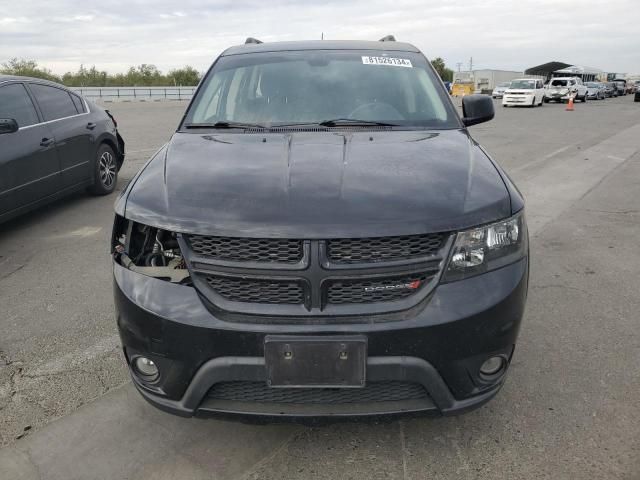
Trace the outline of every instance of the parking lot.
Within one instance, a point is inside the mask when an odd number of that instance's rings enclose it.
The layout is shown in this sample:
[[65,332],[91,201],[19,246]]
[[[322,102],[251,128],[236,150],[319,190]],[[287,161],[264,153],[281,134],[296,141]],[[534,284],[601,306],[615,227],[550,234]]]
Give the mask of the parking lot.
[[[0,226],[0,451],[0,479],[186,478],[247,479],[368,478],[372,479],[575,478],[640,479],[640,339],[637,313],[640,309],[640,251],[640,106],[629,96],[577,104],[571,113],[561,103],[535,108],[502,108],[496,100],[496,119],[471,129],[472,134],[514,179],[526,198],[531,240],[531,281],[525,318],[508,380],[500,394],[486,406],[463,416],[310,426],[294,425],[251,425],[221,420],[181,419],[161,412],[146,404],[132,387],[122,357],[114,319],[109,247],[114,197],[89,197],[81,193]],[[183,102],[108,103],[127,145],[127,157],[119,182],[119,190],[170,136],[187,104]]]

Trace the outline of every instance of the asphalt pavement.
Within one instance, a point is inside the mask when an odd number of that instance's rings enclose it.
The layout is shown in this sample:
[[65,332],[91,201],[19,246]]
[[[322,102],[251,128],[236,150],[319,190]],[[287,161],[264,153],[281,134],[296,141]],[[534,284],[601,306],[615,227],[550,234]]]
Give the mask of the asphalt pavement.
[[[576,105],[575,112],[566,112],[563,105],[550,104],[533,109],[497,107],[494,121],[471,128],[473,135],[510,174],[525,195],[531,235],[531,282],[526,314],[507,383],[498,396],[483,408],[459,417],[406,419],[387,422],[342,423],[315,427],[292,425],[250,425],[218,420],[182,419],[157,411],[143,401],[130,384],[119,347],[113,311],[108,247],[114,196],[97,198],[79,194],[0,226],[0,443],[0,479],[166,479],[307,479],[311,478],[368,479],[438,479],[565,478],[640,479],[640,339],[637,313],[640,309],[640,253],[637,248],[640,226],[640,106],[627,97]],[[120,189],[150,155],[167,140],[186,106],[184,102],[110,103],[127,144],[128,156],[119,184]]]

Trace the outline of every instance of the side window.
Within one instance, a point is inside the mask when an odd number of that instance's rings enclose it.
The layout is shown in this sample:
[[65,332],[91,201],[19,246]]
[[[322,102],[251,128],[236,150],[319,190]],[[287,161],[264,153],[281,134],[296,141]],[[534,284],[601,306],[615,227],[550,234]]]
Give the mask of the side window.
[[27,92],[22,84],[10,84],[0,88],[0,118],[11,118],[15,119],[19,127],[24,127],[38,123],[38,117],[32,101]]
[[49,121],[70,116],[77,115],[77,111],[70,94],[66,91],[59,88],[37,84],[31,84],[30,88],[35,96],[44,117],[45,121]]
[[71,94],[71,97],[74,104],[78,113],[84,113],[86,112],[84,102],[80,97],[74,94]]

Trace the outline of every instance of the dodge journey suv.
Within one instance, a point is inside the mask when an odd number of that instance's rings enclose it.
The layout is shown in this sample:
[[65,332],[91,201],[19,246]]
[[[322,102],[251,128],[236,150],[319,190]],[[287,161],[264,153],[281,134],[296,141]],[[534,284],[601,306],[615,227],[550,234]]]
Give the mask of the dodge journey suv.
[[253,39],[223,52],[205,76],[173,136],[132,179],[116,202],[112,249],[117,322],[131,376],[139,392],[153,405],[178,415],[240,414],[273,417],[331,417],[413,413],[452,414],[483,405],[500,390],[511,361],[528,291],[528,237],[522,196],[497,163],[473,140],[465,127],[494,118],[491,96],[466,96],[460,117],[436,73],[419,49],[386,36],[381,42],[325,41],[266,43]]

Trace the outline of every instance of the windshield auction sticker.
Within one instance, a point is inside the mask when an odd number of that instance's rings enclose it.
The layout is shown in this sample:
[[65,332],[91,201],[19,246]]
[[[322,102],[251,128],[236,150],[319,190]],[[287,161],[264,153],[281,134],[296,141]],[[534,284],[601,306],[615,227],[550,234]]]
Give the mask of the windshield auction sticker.
[[405,67],[412,68],[412,62],[408,59],[386,57],[362,56],[362,63],[368,65],[383,65]]

